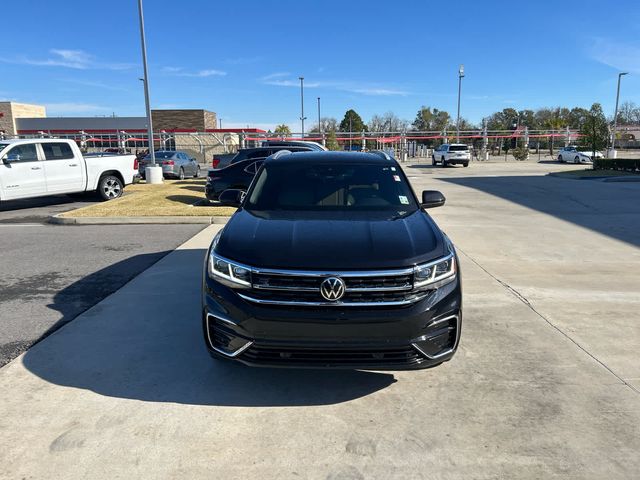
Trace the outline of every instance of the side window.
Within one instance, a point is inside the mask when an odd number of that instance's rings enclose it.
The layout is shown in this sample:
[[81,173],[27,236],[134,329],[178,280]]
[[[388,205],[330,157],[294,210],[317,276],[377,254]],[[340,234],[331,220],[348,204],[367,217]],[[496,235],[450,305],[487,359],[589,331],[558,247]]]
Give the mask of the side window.
[[7,151],[7,156],[14,159],[14,161],[28,162],[31,161],[38,161],[36,146],[35,144],[24,144],[14,146],[8,153]]
[[65,143],[42,143],[41,145],[45,155],[45,160],[57,160],[70,159],[74,158],[73,152],[69,144]]
[[245,172],[254,175],[260,167],[262,165],[263,161],[258,161],[250,164],[244,169]]

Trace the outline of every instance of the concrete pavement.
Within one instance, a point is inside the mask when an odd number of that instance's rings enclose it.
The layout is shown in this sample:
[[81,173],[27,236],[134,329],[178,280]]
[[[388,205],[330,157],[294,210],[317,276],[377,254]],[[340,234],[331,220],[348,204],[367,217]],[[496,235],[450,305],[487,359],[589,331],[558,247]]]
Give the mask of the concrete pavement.
[[[415,372],[312,371],[257,369],[212,361],[203,347],[199,314],[199,286],[204,250],[219,227],[210,226],[110,296],[0,370],[0,478],[296,478],[329,479],[511,478],[630,479],[640,471],[640,396],[638,392],[638,296],[638,211],[630,203],[638,192],[629,185],[580,186],[583,182],[541,177],[547,170],[530,165],[516,172],[475,165],[467,169],[407,169],[416,189],[437,188],[448,196],[448,205],[432,213],[460,248],[464,287],[465,315],[460,349],[452,361],[437,368]],[[539,206],[524,201],[532,196]]]

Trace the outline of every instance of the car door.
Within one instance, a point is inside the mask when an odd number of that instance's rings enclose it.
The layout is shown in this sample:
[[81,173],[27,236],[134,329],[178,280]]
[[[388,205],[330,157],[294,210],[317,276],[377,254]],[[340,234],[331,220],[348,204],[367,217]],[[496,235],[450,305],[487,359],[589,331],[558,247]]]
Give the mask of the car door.
[[75,157],[71,147],[68,143],[44,142],[40,144],[44,155],[44,160],[43,165],[45,177],[47,193],[55,194],[79,192],[84,190],[84,174],[82,166],[83,160]]
[[2,158],[7,160],[0,163],[0,180],[4,194],[3,200],[23,198],[46,195],[46,187],[44,169],[38,155],[37,145],[34,143],[10,146],[2,152]]

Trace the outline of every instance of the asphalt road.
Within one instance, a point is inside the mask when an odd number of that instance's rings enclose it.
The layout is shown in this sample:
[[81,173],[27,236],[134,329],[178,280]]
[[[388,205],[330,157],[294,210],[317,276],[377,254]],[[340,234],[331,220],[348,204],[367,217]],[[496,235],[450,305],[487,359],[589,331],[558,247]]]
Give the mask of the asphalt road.
[[0,257],[0,366],[5,364],[45,336],[115,291],[201,229],[199,225],[171,225],[55,226],[44,223],[49,215],[87,204],[87,200],[75,203],[66,197],[50,197],[46,198],[4,203],[0,215],[0,234],[2,249]]
[[[468,168],[433,169],[422,165],[406,168],[416,190],[437,189],[446,194],[447,204],[431,213],[456,244],[460,255],[464,297],[464,315],[461,345],[453,360],[433,369],[411,372],[319,371],[250,368],[211,360],[203,346],[199,304],[201,267],[206,248],[219,226],[207,228],[62,329],[29,350],[24,356],[0,369],[0,478],[170,478],[453,479],[633,479],[640,472],[640,365],[637,348],[640,343],[640,185],[562,179],[546,176],[546,172],[571,167],[533,164],[474,164]],[[56,291],[63,297],[74,285]]]

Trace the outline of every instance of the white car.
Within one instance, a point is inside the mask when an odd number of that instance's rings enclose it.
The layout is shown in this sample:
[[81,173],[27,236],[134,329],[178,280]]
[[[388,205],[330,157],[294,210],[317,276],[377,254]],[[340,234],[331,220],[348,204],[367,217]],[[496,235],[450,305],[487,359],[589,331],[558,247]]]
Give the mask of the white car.
[[121,196],[125,185],[132,183],[138,174],[136,155],[83,156],[75,141],[66,139],[19,139],[0,141],[0,201],[35,197],[58,194],[68,194],[92,191],[97,191],[104,200],[110,200]]
[[439,163],[444,167],[448,165],[462,164],[464,167],[468,167],[471,156],[470,153],[469,146],[465,144],[443,144],[434,150],[432,156],[432,165],[435,166]]
[[[574,146],[567,146],[569,147],[564,147],[559,150],[557,158],[559,162],[586,163],[592,163],[592,152],[582,151],[578,150],[578,147]],[[602,158],[603,156],[601,152],[595,152],[595,158]]]

